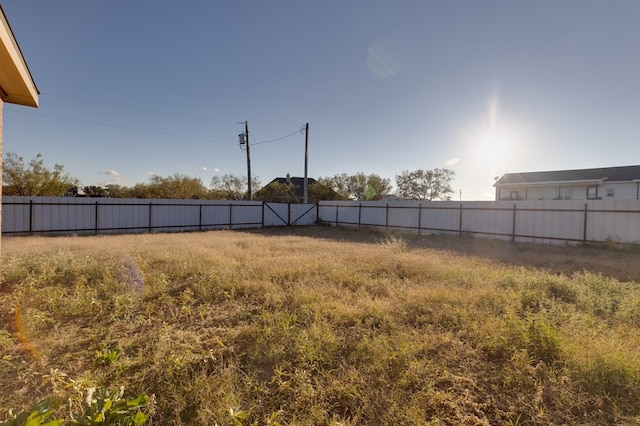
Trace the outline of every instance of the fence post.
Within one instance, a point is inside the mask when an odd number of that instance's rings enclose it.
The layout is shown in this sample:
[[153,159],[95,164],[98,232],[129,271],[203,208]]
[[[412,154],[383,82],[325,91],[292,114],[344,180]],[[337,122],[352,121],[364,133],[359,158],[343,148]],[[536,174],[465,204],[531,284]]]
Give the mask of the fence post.
[[460,203],[459,208],[459,236],[462,236],[462,219],[463,209],[463,205],[464,204]]
[[152,233],[152,202],[149,202],[148,222],[148,233]]
[[588,207],[588,203],[585,203],[584,208],[583,228],[583,242],[586,242],[587,238],[587,225]]
[[513,204],[512,223],[512,234],[511,236],[512,242],[515,242],[516,228],[516,203]]
[[389,203],[387,203],[386,206],[386,211],[385,226],[385,230],[388,230],[389,214]]
[[338,226],[338,222],[339,210],[338,203],[336,203],[336,208],[335,221],[335,225]]
[[361,227],[361,216],[362,208],[362,204],[360,201],[358,208],[359,206],[358,213],[358,227]]
[[99,220],[98,211],[98,201],[96,201],[95,204],[95,230],[94,228],[95,234],[98,234],[98,229],[99,231],[98,224],[98,218]]
[[[232,216],[232,209],[233,205],[231,201],[229,204],[229,229],[231,230],[233,225]],[[263,228],[264,226],[264,219],[263,220]],[[264,217],[264,215],[262,216]]]
[[421,203],[419,203],[418,208],[418,232],[417,230],[418,235],[421,235],[421,223],[422,211],[422,207]]
[[203,205],[201,204],[199,204],[199,231],[202,231],[202,209]]
[[291,203],[289,202],[287,203],[288,209],[287,226],[291,226]]
[[29,233],[32,233],[33,231],[33,200],[30,200],[29,203]]

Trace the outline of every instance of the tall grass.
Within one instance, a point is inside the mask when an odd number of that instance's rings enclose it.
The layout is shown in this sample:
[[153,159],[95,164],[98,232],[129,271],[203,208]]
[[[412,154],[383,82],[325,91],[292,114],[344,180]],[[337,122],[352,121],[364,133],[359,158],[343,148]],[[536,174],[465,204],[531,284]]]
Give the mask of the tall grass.
[[[640,255],[634,250],[618,251],[602,248],[537,247],[482,240],[405,236],[337,228],[248,232],[52,238],[10,238],[4,239],[0,283],[0,420],[8,419],[46,397],[58,404],[51,415],[57,419],[79,409],[91,388],[113,393],[124,387],[122,398],[150,397],[141,409],[152,424],[328,424],[640,424],[640,286],[631,277]],[[622,259],[629,267],[612,273],[604,258]],[[538,265],[550,255],[557,263]],[[566,266],[589,265],[569,272]]]

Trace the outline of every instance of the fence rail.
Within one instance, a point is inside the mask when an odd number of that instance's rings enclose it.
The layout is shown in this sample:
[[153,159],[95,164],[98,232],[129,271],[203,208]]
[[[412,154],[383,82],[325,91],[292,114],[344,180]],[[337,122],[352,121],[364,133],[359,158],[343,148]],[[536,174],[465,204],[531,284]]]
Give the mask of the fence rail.
[[222,229],[260,228],[268,226],[308,225],[316,223],[317,209],[316,204],[295,204],[234,201],[168,200],[111,199],[49,197],[2,197],[2,233],[7,235],[16,234],[69,234],[74,233],[89,234],[196,231]]
[[595,200],[586,202],[573,200],[569,201],[469,202],[416,202],[412,201],[382,202],[319,202],[318,221],[339,225],[373,227],[422,233],[487,236],[521,242],[579,242],[611,240],[634,243],[640,241],[640,200]]

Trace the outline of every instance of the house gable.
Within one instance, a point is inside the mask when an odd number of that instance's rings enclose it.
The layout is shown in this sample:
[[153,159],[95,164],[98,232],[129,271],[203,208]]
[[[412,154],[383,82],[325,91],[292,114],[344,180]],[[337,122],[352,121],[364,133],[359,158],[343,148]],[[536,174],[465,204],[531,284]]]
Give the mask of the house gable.
[[[304,177],[288,177],[279,177],[274,179],[258,191],[255,196],[256,199],[267,201],[301,203],[304,198]],[[331,188],[326,187],[313,178],[307,178],[310,191],[308,195],[310,202],[316,202],[312,200],[336,200],[343,198]]]

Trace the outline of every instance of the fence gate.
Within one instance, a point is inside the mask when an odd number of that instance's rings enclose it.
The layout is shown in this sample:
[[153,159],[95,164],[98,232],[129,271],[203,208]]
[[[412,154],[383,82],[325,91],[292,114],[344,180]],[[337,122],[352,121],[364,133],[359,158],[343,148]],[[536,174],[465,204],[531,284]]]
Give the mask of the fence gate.
[[264,202],[263,226],[281,226],[304,225],[311,225],[316,223],[317,217],[317,204],[302,204],[280,203],[276,203]]

